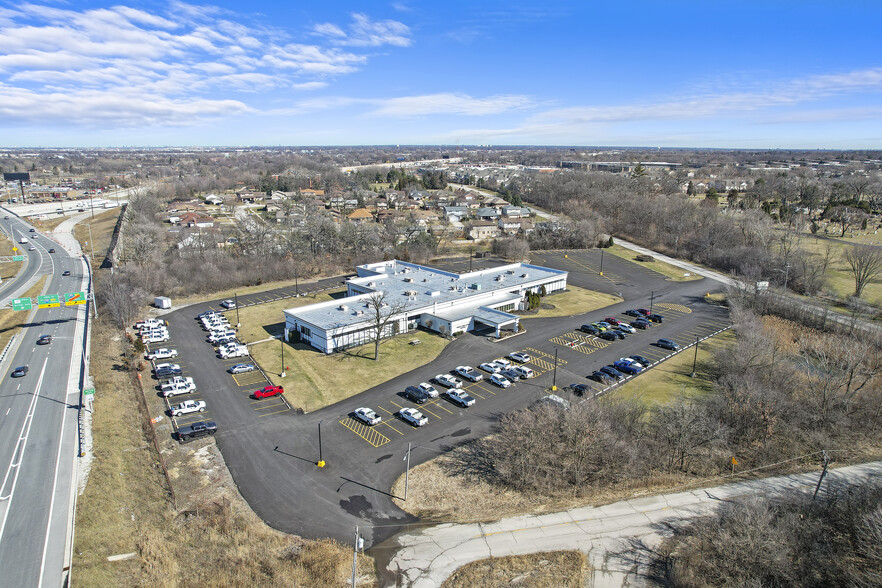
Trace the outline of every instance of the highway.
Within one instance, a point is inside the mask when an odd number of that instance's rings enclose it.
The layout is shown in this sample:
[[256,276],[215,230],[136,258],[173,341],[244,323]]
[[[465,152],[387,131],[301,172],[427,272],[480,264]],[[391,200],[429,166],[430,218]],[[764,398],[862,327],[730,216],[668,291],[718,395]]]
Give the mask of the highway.
[[[85,304],[18,312],[25,323],[0,365],[0,519],[0,585],[20,587],[63,585],[66,581],[74,493],[80,382],[87,308]],[[14,279],[7,280],[0,288],[0,302],[6,305],[12,297],[18,297],[44,275],[51,276],[42,293],[51,294],[86,291],[89,280],[86,266],[71,238],[63,239],[65,246],[46,235],[29,232],[31,225],[5,210],[6,217],[0,223],[2,230],[13,237],[26,258],[25,266]],[[15,366],[29,366],[25,377],[11,378]],[[40,335],[52,335],[49,345],[36,345]],[[29,244],[18,244],[22,234],[28,238]]]

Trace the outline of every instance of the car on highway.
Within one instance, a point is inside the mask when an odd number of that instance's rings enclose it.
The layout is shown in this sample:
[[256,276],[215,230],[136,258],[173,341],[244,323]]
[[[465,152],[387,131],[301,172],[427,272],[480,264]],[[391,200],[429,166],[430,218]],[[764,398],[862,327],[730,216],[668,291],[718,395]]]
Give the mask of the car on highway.
[[229,299],[227,299],[220,303],[221,306],[227,309],[234,309],[236,308],[236,304],[233,300]]
[[450,400],[462,407],[469,407],[475,404],[475,399],[462,390],[451,389],[447,391],[447,395]]
[[609,341],[615,341],[619,338],[616,335],[611,332],[604,331],[597,335],[600,338]]
[[15,368],[10,377],[16,378],[25,376],[29,370],[29,366],[20,366]]
[[638,319],[631,322],[629,325],[637,329],[645,330],[651,326],[651,323],[650,323],[644,319]]
[[362,407],[358,408],[354,411],[355,416],[369,426],[373,426],[379,424],[381,421],[381,417],[377,415],[375,411],[366,407]]
[[680,345],[673,341],[665,338],[660,338],[656,343],[657,346],[666,349],[675,351],[680,349]]
[[604,322],[608,323],[614,326],[618,326],[621,322],[620,320],[614,317],[608,317],[604,319]]
[[621,323],[616,326],[616,330],[618,330],[630,334],[636,333],[636,329],[629,324],[625,323]]
[[37,231],[36,230],[35,228],[31,228],[30,227],[29,232],[33,233]]
[[30,245],[28,249],[30,251],[35,251],[36,249],[36,247],[34,245]]
[[494,362],[486,362],[479,365],[478,367],[483,370],[491,374],[495,374],[504,369],[499,365]]
[[416,386],[409,386],[404,390],[404,395],[407,399],[419,404],[425,403],[429,399],[428,395]]
[[278,395],[284,394],[284,390],[282,386],[277,386],[271,385],[263,388],[252,393],[253,398],[260,399],[272,397]]
[[662,323],[664,319],[663,315],[652,313],[654,314],[647,315],[647,319],[651,322],[658,323]]
[[462,381],[450,375],[446,374],[439,374],[433,378],[435,383],[439,384],[448,388],[462,388]]
[[56,252],[55,248],[49,248],[48,253],[54,253]]
[[653,362],[647,358],[641,355],[636,354],[632,354],[630,357],[631,360],[635,361],[640,364],[645,368],[649,367]]
[[599,328],[592,324],[584,324],[580,327],[580,331],[581,331],[587,334],[594,335],[598,335],[602,332]]
[[459,366],[455,370],[454,369],[455,373],[468,380],[472,382],[476,382],[483,379],[483,375],[476,370],[470,366]]
[[420,427],[428,423],[428,418],[415,408],[404,408],[399,411],[399,417],[416,427]]
[[621,372],[613,366],[603,366],[598,370],[617,380],[623,379],[625,376],[625,374]]
[[493,384],[502,388],[506,388],[511,386],[511,381],[500,373],[495,373],[490,376],[489,381]]
[[630,309],[628,310],[623,312],[623,314],[634,317],[640,317],[644,316],[643,314],[636,309]]
[[238,374],[250,372],[256,369],[254,365],[249,363],[244,363],[242,364],[237,364],[233,366],[229,369],[230,373],[234,374]]
[[41,335],[36,342],[37,345],[46,345],[51,344],[52,340],[52,336],[50,335]]
[[176,349],[164,348],[160,348],[149,352],[145,355],[146,359],[150,360],[165,359],[173,358],[178,356],[178,352]]
[[508,358],[519,363],[524,363],[528,362],[533,358],[529,354],[522,352],[514,352],[509,354],[508,353]]
[[533,378],[535,374],[534,374],[533,370],[528,367],[521,365],[517,365],[519,366],[515,366],[510,370],[519,374],[522,379],[526,379]]
[[161,386],[160,390],[163,397],[170,397],[181,394],[186,394],[196,392],[196,386],[192,377],[182,377],[178,376],[173,378]]
[[436,398],[440,395],[437,389],[429,383],[423,382],[418,385],[419,389],[421,390],[431,398]]
[[615,382],[615,378],[608,374],[599,370],[597,370],[587,377],[599,383],[604,384],[611,384]]
[[177,433],[180,440],[183,441],[213,435],[217,432],[218,427],[213,421],[199,421],[179,428]]
[[182,375],[182,370],[179,364],[164,363],[156,365],[154,372],[157,378],[160,379]]
[[62,274],[62,276],[70,276],[71,274],[72,273],[68,270],[65,270]]
[[171,406],[169,412],[171,417],[178,417],[194,413],[200,413],[206,411],[206,405],[205,401],[188,400],[176,405]]
[[613,366],[619,371],[626,374],[631,375],[635,375],[641,372],[643,369],[639,364],[623,360],[618,360],[613,363]]

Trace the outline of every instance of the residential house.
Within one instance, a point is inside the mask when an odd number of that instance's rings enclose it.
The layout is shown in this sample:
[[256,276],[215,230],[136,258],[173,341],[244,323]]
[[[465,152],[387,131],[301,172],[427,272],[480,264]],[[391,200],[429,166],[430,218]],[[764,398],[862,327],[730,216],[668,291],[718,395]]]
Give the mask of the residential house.
[[486,221],[495,221],[499,219],[501,215],[499,210],[495,208],[480,208],[476,211],[475,215],[478,219]]
[[347,217],[351,222],[358,223],[373,221],[373,216],[369,210],[365,208],[357,208]]
[[509,235],[514,235],[521,231],[521,223],[520,219],[501,218],[498,222],[498,226],[502,233]]
[[530,215],[530,211],[527,207],[509,206],[505,206],[502,210],[504,216],[510,218],[528,218]]
[[189,227],[210,228],[215,226],[215,221],[212,217],[194,212],[188,212],[180,215],[180,223],[185,226]]
[[481,240],[498,237],[499,229],[496,222],[490,221],[475,221],[472,225],[468,235],[469,238],[475,240]]

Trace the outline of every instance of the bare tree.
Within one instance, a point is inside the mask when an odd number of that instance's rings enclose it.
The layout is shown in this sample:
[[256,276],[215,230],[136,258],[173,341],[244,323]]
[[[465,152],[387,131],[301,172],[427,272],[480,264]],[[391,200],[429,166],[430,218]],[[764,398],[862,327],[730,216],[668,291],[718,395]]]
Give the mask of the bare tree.
[[372,293],[366,300],[371,317],[371,331],[374,342],[374,360],[379,360],[379,347],[382,338],[397,334],[397,316],[403,312],[406,305],[406,301],[393,302],[386,291]]
[[843,259],[849,267],[854,278],[855,282],[855,288],[854,297],[860,297],[867,284],[882,273],[882,248],[868,245],[857,245],[847,248],[843,253]]

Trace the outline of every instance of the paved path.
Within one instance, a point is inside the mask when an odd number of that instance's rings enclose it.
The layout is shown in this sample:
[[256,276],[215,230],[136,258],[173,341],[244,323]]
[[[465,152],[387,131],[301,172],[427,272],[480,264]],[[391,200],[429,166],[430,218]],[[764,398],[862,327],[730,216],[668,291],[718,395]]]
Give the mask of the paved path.
[[[710,513],[721,501],[748,494],[768,495],[795,488],[812,490],[817,482],[818,472],[740,482],[709,488],[623,501],[604,506],[579,508],[557,513],[514,517],[484,524],[444,524],[399,534],[390,543],[399,547],[386,568],[390,578],[394,576],[413,588],[440,586],[456,569],[467,563],[486,558],[546,551],[578,549],[587,553],[594,571],[593,587],[645,586],[645,580],[631,568],[631,564],[610,556],[623,549],[629,539],[641,539],[651,546],[657,544],[662,537],[662,524]],[[882,475],[882,461],[830,470],[824,489],[834,480],[856,482]]]

